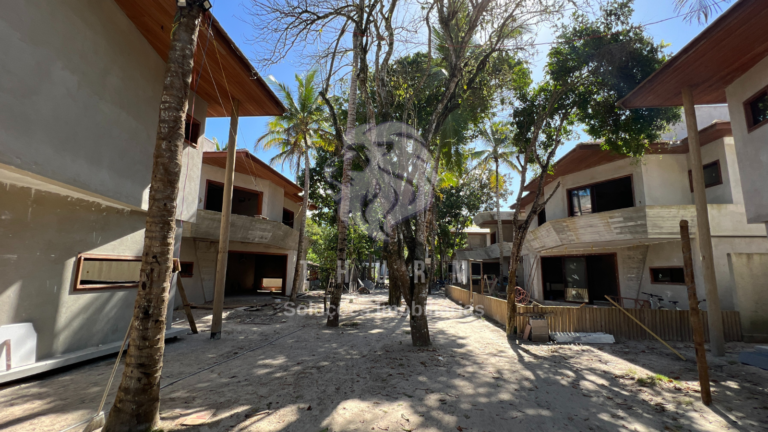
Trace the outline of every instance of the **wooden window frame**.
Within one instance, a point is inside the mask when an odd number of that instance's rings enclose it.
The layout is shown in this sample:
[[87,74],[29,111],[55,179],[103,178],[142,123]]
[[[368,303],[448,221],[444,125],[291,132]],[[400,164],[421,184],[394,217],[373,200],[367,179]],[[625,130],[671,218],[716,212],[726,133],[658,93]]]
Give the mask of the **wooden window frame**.
[[80,285],[84,259],[118,260],[133,261],[141,261],[143,257],[139,256],[111,255],[83,253],[77,255],[75,278],[73,291],[78,292],[83,292],[118,289],[138,288],[139,282],[127,284],[113,284],[91,285]]
[[761,97],[768,95],[768,86],[765,86],[755,93],[753,95],[743,102],[743,106],[748,133],[750,133],[768,123],[768,118],[764,120],[757,124],[753,124],[753,118],[751,109],[750,104]]
[[197,137],[195,137],[195,142],[184,138],[184,142],[192,147],[197,148],[199,139],[202,134],[200,133],[201,123],[199,120],[195,119],[191,116],[187,114],[185,121],[185,135],[186,133],[187,125],[190,125],[190,136],[191,138],[194,125],[198,126],[197,133],[198,131]]
[[[263,192],[258,190],[250,189],[238,186],[233,185],[233,189],[237,189],[251,193],[254,193],[258,195],[258,213],[254,216],[261,216],[263,209]],[[206,182],[206,186],[205,193],[203,201],[203,209],[208,211],[207,204],[208,190],[210,183],[219,186],[224,187],[224,183],[208,179]],[[222,204],[222,211],[223,209],[223,202]]]
[[[630,178],[630,187],[631,185],[633,207],[637,207],[635,196],[634,187],[634,183],[633,174],[629,174],[587,184],[581,185],[566,189],[566,195],[568,214],[569,217],[574,217],[573,212],[573,207],[571,197],[571,191],[587,188],[600,184],[608,182],[625,178]],[[593,209],[595,206],[595,198],[594,194],[590,192],[590,197]],[[593,212],[592,215],[597,213]]]
[[[711,166],[716,164],[718,168],[718,182],[708,185],[705,184],[705,189],[723,184],[722,172],[721,165],[718,159],[714,161],[709,163],[707,163],[702,165],[702,172],[707,168]],[[694,191],[692,176],[692,170],[688,170],[689,184],[690,192],[693,193]]]
[[295,212],[287,208],[283,207],[283,212],[289,212],[292,216],[292,220],[291,225],[286,224],[284,220],[282,221],[283,225],[290,227],[292,229],[296,229],[294,228],[295,216]]
[[676,285],[681,286],[679,285],[685,286],[686,284],[685,282],[681,283],[673,282],[660,282],[656,281],[653,274],[654,270],[669,269],[682,269],[684,270],[683,266],[656,266],[654,267],[649,267],[649,271],[651,279],[650,278],[650,283],[654,285]]
[[[194,262],[188,261],[179,261],[180,266],[187,265],[191,266],[191,272],[187,274],[188,273],[183,273],[183,270],[179,270],[179,277],[184,278],[192,278],[194,275]],[[183,267],[179,268],[183,269]]]

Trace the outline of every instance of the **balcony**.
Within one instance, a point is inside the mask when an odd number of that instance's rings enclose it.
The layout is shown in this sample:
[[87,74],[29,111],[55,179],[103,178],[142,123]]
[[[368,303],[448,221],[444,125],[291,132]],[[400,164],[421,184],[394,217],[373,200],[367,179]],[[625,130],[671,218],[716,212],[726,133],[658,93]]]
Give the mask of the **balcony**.
[[[283,249],[296,250],[298,246],[299,232],[279,222],[247,216],[232,214],[230,222],[230,241],[264,244]],[[195,223],[184,222],[182,237],[187,238],[205,239],[215,241],[219,240],[221,221],[221,213],[213,211],[198,209]]]
[[[696,211],[694,205],[673,205],[671,206],[654,206],[634,207],[575,217],[553,220],[529,232],[526,238],[526,249],[535,253],[569,249],[576,250],[591,249],[595,247],[623,247],[638,244],[647,244],[680,239],[679,223],[683,219],[688,220],[691,233],[695,238],[696,226]],[[732,204],[709,204],[708,208],[712,236],[758,236],[765,235],[763,226],[747,225],[743,206]]]

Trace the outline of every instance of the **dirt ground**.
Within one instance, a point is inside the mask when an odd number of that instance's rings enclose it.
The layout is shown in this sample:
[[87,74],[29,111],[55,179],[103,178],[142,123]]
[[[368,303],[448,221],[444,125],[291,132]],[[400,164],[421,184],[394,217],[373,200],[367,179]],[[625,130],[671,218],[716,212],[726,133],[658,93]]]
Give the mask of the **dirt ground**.
[[[267,305],[258,311],[229,310],[221,341],[209,340],[210,310],[195,309],[200,334],[184,336],[167,344],[161,394],[161,429],[165,431],[471,431],[546,430],[610,431],[768,430],[768,372],[736,362],[738,351],[751,348],[749,344],[729,343],[726,359],[712,360],[713,406],[705,407],[700,402],[695,361],[682,362],[659,343],[633,341],[598,346],[521,343],[508,340],[499,326],[465,311],[439,293],[429,298],[432,348],[412,348],[406,318],[401,313],[371,314],[387,298],[383,295],[344,296],[340,329],[325,328],[321,302],[311,298],[307,308],[316,315],[283,315]],[[114,355],[37,378],[0,387],[0,431],[59,431],[94,414],[115,359]],[[674,347],[693,360],[693,344],[676,343]],[[183,312],[176,311],[174,326],[187,327]],[[174,381],[228,359],[232,360],[179,381]],[[114,398],[116,382],[108,399],[107,409]]]

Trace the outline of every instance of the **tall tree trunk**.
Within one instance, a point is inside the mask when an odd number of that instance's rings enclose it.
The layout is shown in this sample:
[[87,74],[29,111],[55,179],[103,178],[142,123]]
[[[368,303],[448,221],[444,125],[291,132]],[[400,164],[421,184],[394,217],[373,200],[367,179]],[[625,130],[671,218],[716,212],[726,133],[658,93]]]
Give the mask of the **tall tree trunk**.
[[302,264],[306,262],[307,247],[305,237],[306,227],[306,223],[308,216],[309,192],[310,180],[309,171],[310,167],[309,148],[309,144],[305,136],[305,144],[304,161],[305,169],[304,174],[304,193],[302,207],[300,214],[299,239],[296,262],[294,274],[293,285],[289,301],[295,304],[299,289],[306,279],[306,266]]
[[407,281],[407,277],[403,279],[401,273],[405,267],[402,258],[402,248],[399,242],[397,227],[392,224],[387,220],[390,231],[390,237],[387,249],[387,257],[389,280],[389,291],[388,306],[401,307],[401,289]]
[[497,213],[497,234],[496,238],[499,251],[499,279],[493,291],[500,291],[504,274],[503,253],[503,246],[504,240],[503,233],[503,229],[501,217],[500,198],[500,189],[499,185],[500,181],[499,176],[499,162],[498,158],[495,158],[495,165],[496,185],[495,189]]
[[[363,31],[356,25],[353,37],[353,57],[348,106],[348,115],[346,129],[346,139],[342,144],[343,164],[342,173],[341,196],[337,218],[338,223],[337,268],[346,266],[347,246],[347,231],[349,219],[350,199],[350,172],[353,153],[347,147],[353,144],[355,137],[356,115],[357,108],[358,66],[360,59],[359,53],[360,35]],[[339,310],[344,282],[344,278],[336,274],[336,283],[331,297],[326,326],[331,327],[339,327]]]
[[202,9],[197,4],[179,8],[179,22],[174,31],[166,67],[153,160],[153,164],[139,287],[136,295],[130,341],[121,382],[104,428],[105,432],[126,431],[148,431],[153,429],[159,418],[159,386],[163,361],[165,327],[171,276],[175,231],[176,203],[181,173],[185,118],[194,62],[194,55]]

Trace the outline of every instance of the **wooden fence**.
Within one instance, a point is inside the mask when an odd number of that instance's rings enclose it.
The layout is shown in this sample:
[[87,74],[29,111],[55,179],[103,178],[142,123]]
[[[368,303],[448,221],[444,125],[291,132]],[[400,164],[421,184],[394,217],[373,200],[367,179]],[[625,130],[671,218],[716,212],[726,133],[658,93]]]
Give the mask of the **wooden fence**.
[[[647,340],[654,339],[651,335],[617,308],[592,307],[540,306],[517,306],[516,326],[520,332],[528,322],[528,316],[518,315],[524,313],[546,313],[550,332],[603,332],[613,335],[616,339],[635,340]],[[690,323],[690,311],[686,310],[627,309],[625,310],[665,341],[693,341]],[[474,293],[473,298],[474,307],[478,309],[482,306],[483,313],[490,318],[502,324],[506,323],[506,301]],[[722,311],[725,341],[742,341],[739,311]],[[469,291],[454,287],[446,287],[448,297],[465,305],[469,304]],[[701,311],[704,326],[705,338],[709,342],[709,331],[707,323],[708,315],[706,311]]]
[[446,285],[445,290],[447,297],[456,302],[460,304],[465,306],[470,304],[470,291],[451,285]]

